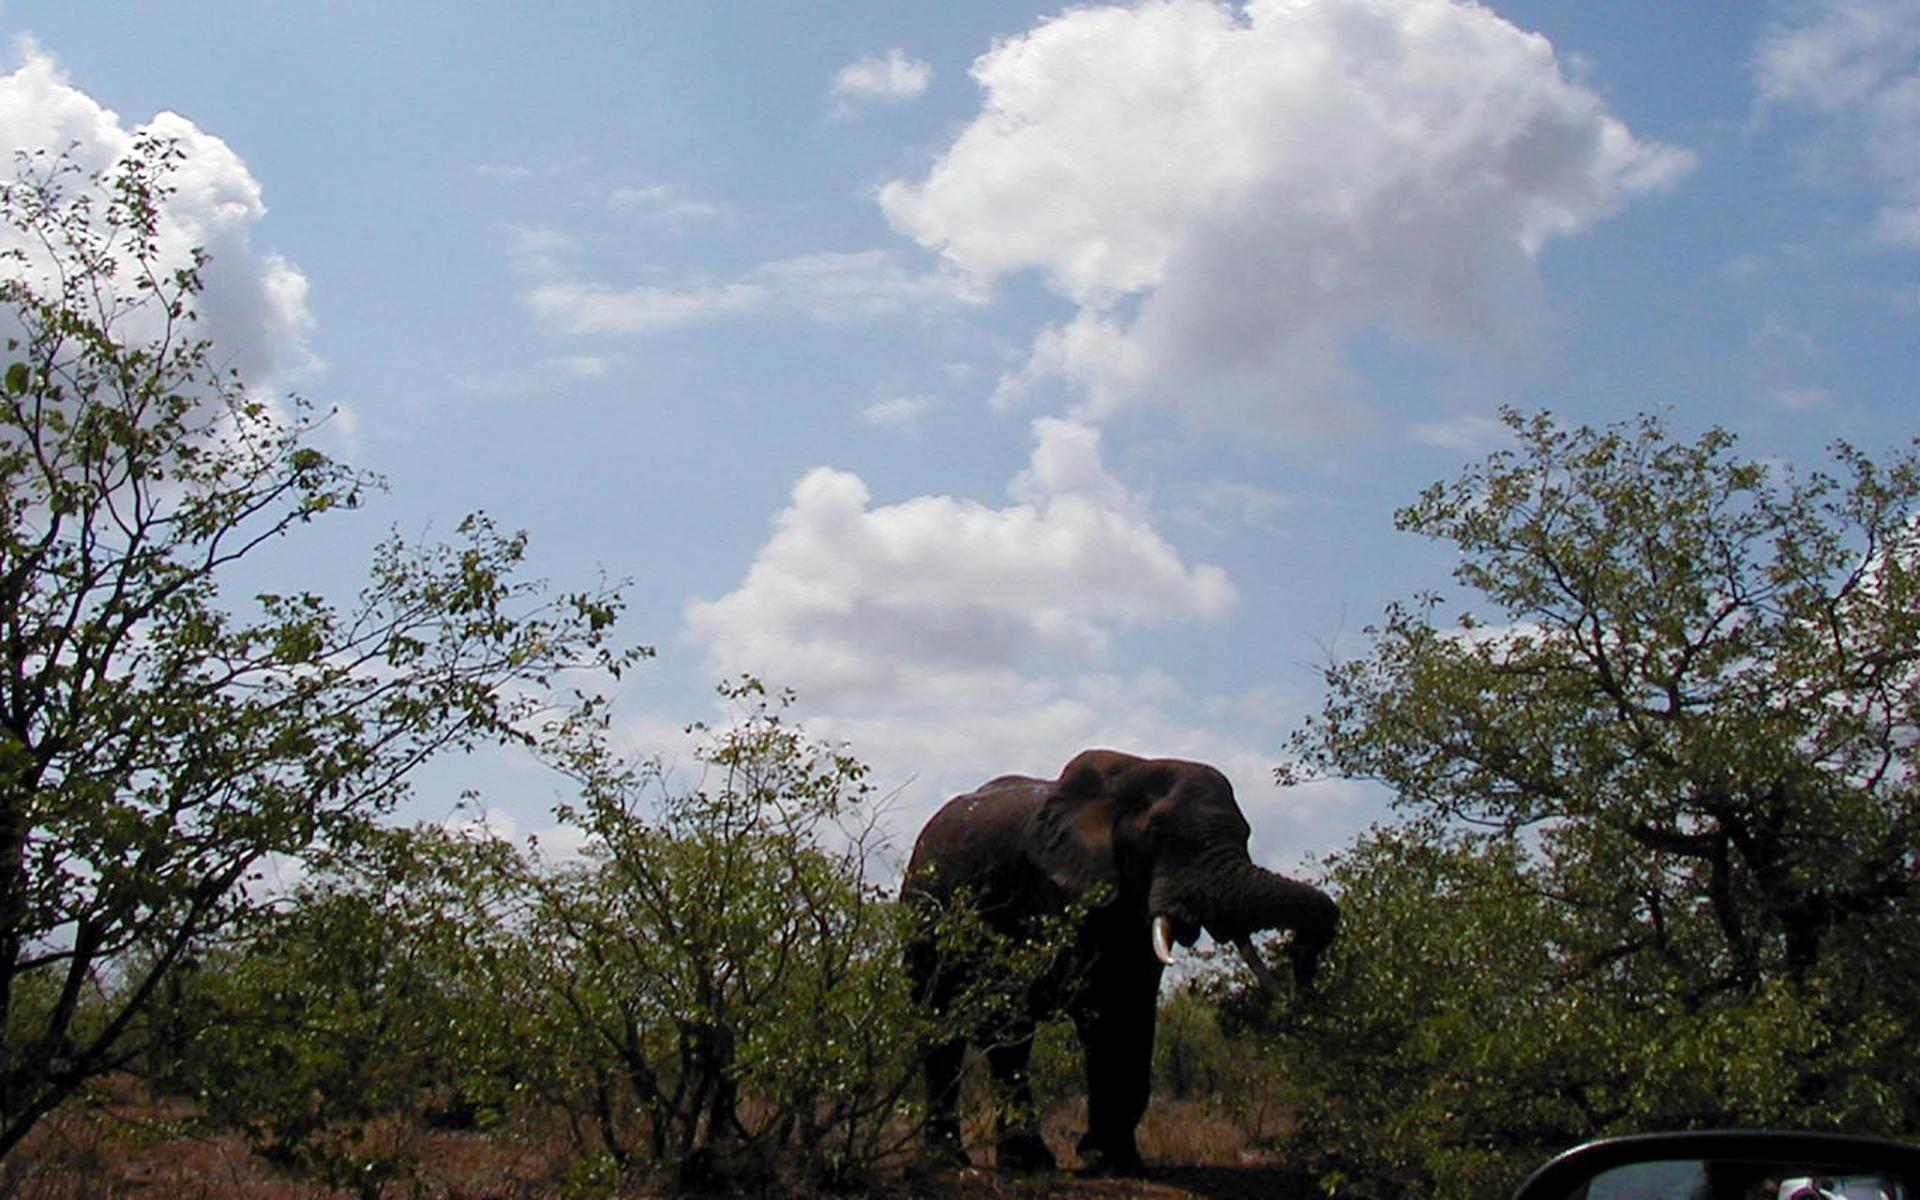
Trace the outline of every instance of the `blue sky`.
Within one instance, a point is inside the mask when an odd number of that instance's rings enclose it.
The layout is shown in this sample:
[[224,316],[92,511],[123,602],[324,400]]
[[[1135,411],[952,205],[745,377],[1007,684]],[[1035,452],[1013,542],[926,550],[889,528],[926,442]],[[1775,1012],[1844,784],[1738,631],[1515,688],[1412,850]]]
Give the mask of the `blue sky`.
[[[712,714],[712,683],[745,670],[798,691],[805,720],[873,764],[903,837],[947,794],[1008,770],[1047,774],[1090,744],[1206,759],[1229,770],[1271,865],[1334,849],[1384,812],[1375,791],[1337,783],[1282,793],[1267,782],[1290,729],[1319,703],[1318,663],[1361,647],[1361,630],[1390,599],[1450,584],[1445,550],[1393,533],[1392,510],[1495,446],[1501,404],[1597,423],[1660,408],[1684,434],[1724,424],[1748,452],[1816,466],[1834,437],[1880,453],[1913,438],[1920,367],[1920,3],[1910,0],[1469,4],[1430,0],[1036,6],[1029,4],[185,4],[4,0],[0,132],[13,146],[72,141],[103,157],[156,115],[196,152],[174,219],[214,248],[208,323],[256,383],[339,408],[328,446],[388,478],[392,492],[301,546],[278,570],[345,595],[386,530],[444,532],[474,508],[532,533],[535,572],[569,586],[599,570],[630,581],[629,636],[660,651],[620,689],[620,735],[635,748],[673,748],[680,725]],[[423,778],[417,813],[446,812],[458,787],[477,783],[503,826],[541,828],[556,784],[492,757]]]

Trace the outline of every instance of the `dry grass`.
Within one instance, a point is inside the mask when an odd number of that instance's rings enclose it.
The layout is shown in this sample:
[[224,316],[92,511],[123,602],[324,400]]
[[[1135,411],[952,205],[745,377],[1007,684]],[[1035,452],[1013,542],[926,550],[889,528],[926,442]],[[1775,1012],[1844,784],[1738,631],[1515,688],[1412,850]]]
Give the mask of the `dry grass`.
[[[235,1135],[196,1133],[186,1106],[148,1103],[123,1084],[99,1103],[70,1110],[46,1121],[0,1169],[0,1200],[335,1200],[353,1193],[290,1178],[271,1169]],[[1005,1175],[985,1169],[928,1172],[904,1162],[876,1183],[872,1195],[933,1200],[1058,1197],[1238,1200],[1242,1197],[1290,1198],[1315,1195],[1305,1182],[1263,1152],[1247,1130],[1202,1103],[1156,1100],[1140,1130],[1143,1154],[1158,1167],[1147,1180],[1077,1179],[1073,1144],[1085,1115],[1082,1101],[1060,1107],[1047,1122],[1046,1136],[1066,1171],[1042,1176]],[[404,1151],[416,1164],[410,1176],[387,1185],[385,1200],[589,1200],[661,1195],[659,1187],[639,1186],[613,1193],[571,1177],[577,1158],[560,1130],[491,1135],[377,1127],[366,1136],[383,1149]],[[977,1159],[989,1159],[987,1130],[977,1125],[969,1130]]]
[[[353,1193],[286,1176],[255,1155],[238,1135],[197,1132],[184,1105],[154,1105],[120,1095],[92,1105],[70,1109],[43,1121],[0,1169],[0,1200],[328,1200]],[[382,1123],[369,1130],[361,1144],[368,1149],[404,1153],[418,1164],[412,1178],[390,1184],[386,1196],[448,1200],[541,1200],[558,1194],[572,1157],[562,1140],[419,1131]]]

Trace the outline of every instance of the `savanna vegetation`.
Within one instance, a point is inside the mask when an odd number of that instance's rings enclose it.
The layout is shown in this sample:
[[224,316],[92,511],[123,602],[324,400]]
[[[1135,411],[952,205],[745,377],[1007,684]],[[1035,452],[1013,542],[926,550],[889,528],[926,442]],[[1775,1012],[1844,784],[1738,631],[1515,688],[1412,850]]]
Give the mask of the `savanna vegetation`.
[[1402,527],[1453,544],[1472,607],[1445,623],[1438,595],[1389,610],[1365,655],[1329,669],[1326,705],[1295,739],[1303,769],[1380,780],[1405,815],[1329,863],[1349,917],[1327,989],[1310,1011],[1278,1026],[1308,1087],[1297,1150],[1321,1160],[1320,1178],[1352,1195],[1485,1194],[1550,1148],[1600,1133],[1731,1124],[1920,1133],[1920,1067],[1914,996],[1920,970],[1920,463],[1912,448],[1884,463],[1839,445],[1831,475],[1742,459],[1723,431],[1685,442],[1652,417],[1597,431],[1509,413],[1516,446],[1427,491],[1399,515]]
[[[0,639],[0,1195],[259,1194],[276,1178],[294,1195],[599,1196],[667,1191],[938,1190],[915,1166],[916,1048],[925,1032],[907,997],[880,805],[853,750],[808,737],[779,695],[748,679],[722,689],[733,709],[681,775],[616,754],[593,681],[645,656],[616,642],[617,590],[555,591],[518,577],[526,539],[469,516],[451,546],[386,541],[352,603],[299,592],[236,595],[230,585],[313,523],[360,504],[379,484],[314,448],[320,418],[299,401],[258,397],[194,331],[202,265],[162,254],[161,211],[178,150],[148,141],[98,177],[55,155],[23,157],[0,198],[11,239],[0,269]],[[1145,1152],[1159,1162],[1288,1162],[1305,1194],[1371,1197],[1496,1195],[1547,1152],[1599,1133],[1735,1123],[1920,1134],[1920,780],[1920,458],[1836,448],[1827,474],[1742,459],[1728,433],[1685,440],[1651,417],[1596,431],[1510,413],[1513,446],[1415,498],[1399,523],[1458,550],[1460,600],[1425,594],[1388,610],[1359,656],[1327,667],[1325,706],[1297,733],[1284,778],[1369,778],[1393,793],[1399,817],[1323,864],[1345,917],[1315,993],[1280,1005],[1225,963],[1197,970],[1165,994]],[[473,825],[400,828],[389,817],[432,755],[495,742],[537,755],[568,783],[558,816],[586,836],[581,854],[551,856]],[[1072,1094],[1070,1037],[1050,1029],[1034,1065],[1040,1094]],[[235,1153],[193,1179],[155,1171],[155,1154],[200,1163],[211,1145]],[[1034,966],[1032,952],[1008,955],[1007,982]]]

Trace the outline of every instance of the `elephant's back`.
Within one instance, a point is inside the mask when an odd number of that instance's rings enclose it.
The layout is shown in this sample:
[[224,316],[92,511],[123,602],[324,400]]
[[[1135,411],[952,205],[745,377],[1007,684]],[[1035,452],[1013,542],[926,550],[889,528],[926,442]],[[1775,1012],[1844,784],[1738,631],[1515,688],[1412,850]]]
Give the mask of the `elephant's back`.
[[963,887],[982,897],[1000,889],[1009,873],[1024,874],[1031,869],[1024,848],[1027,825],[1052,783],[1022,776],[1002,776],[972,792],[952,797],[927,823],[913,846],[902,894],[923,894],[944,900]]

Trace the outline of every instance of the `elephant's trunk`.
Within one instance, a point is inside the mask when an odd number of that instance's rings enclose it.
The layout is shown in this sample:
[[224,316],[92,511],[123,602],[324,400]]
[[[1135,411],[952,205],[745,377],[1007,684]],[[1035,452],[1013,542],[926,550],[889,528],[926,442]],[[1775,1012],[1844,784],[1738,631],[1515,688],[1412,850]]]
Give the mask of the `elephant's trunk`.
[[1282,997],[1286,991],[1252,945],[1252,934],[1268,930],[1291,931],[1286,949],[1295,985],[1304,990],[1312,985],[1321,953],[1334,938],[1340,916],[1335,902],[1320,889],[1246,862],[1236,865],[1208,891],[1210,902],[1203,924],[1218,942],[1233,944],[1263,985]]
[[1268,930],[1292,930],[1297,940],[1323,945],[1331,941],[1338,924],[1338,908],[1321,889],[1249,863],[1221,893],[1214,917],[1206,922],[1210,932],[1232,936]]
[[1233,944],[1236,950],[1263,987],[1274,999],[1283,1003],[1289,999],[1288,991],[1253,945],[1250,937],[1241,937],[1234,940]]
[[[1260,956],[1247,935],[1232,938],[1232,944],[1265,989],[1277,999],[1284,1002],[1288,997],[1287,989]],[[1165,914],[1154,917],[1151,928],[1152,945],[1155,955],[1163,965],[1174,966],[1175,960],[1173,951],[1174,937],[1170,920]]]

